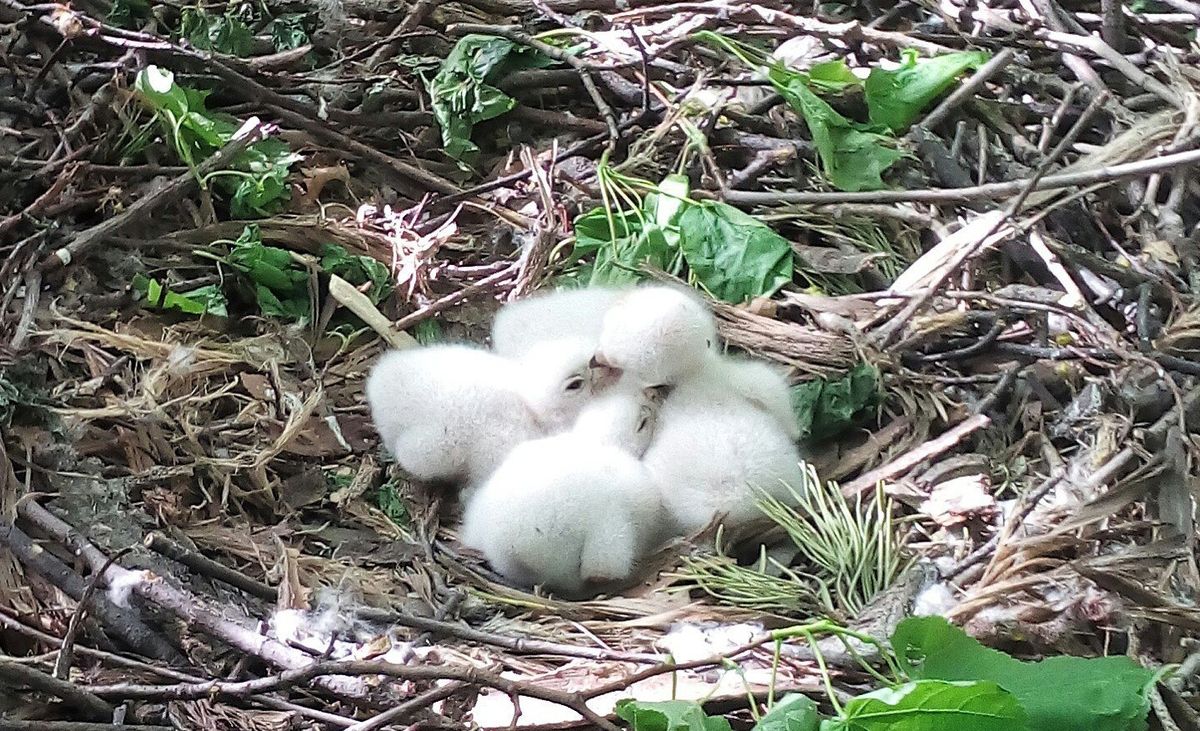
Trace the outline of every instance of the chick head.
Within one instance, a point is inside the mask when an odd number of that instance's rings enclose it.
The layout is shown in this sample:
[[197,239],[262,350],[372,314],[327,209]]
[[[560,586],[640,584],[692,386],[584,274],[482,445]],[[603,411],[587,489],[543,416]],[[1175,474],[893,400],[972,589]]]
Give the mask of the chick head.
[[647,286],[632,290],[615,303],[605,315],[598,345],[590,363],[601,386],[625,376],[641,386],[672,385],[703,367],[717,343],[715,320],[711,312],[698,297],[687,291],[672,286]]
[[615,446],[639,458],[645,453],[652,439],[659,411],[666,396],[666,387],[650,387],[646,388],[618,387],[609,390],[585,406],[579,415],[572,429],[572,434],[607,445]]
[[593,343],[585,339],[547,340],[533,345],[517,362],[518,387],[524,399],[540,423],[551,433],[567,430],[597,390],[589,364]]

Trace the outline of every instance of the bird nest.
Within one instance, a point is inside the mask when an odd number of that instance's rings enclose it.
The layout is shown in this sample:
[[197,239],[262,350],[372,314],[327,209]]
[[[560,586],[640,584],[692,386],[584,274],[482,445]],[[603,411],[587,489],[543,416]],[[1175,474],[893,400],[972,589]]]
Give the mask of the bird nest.
[[[47,6],[3,0],[0,11],[8,72],[0,75],[0,186],[17,191],[0,203],[1,302],[0,617],[0,687],[32,688],[0,709],[47,729],[70,715],[196,729],[447,727],[611,727],[617,699],[697,699],[737,720],[777,693],[862,687],[871,681],[851,656],[771,633],[820,615],[884,640],[905,613],[942,614],[986,642],[1025,654],[1133,654],[1150,664],[1185,662],[1187,684],[1197,628],[1194,503],[1197,342],[1197,76],[1188,63],[1195,11],[1124,11],[1120,5],[1002,3],[943,17],[919,5],[846,7],[847,18],[801,17],[780,4],[531,2],[314,4],[270,19],[187,11],[165,2],[131,25],[132,3]],[[404,478],[381,451],[362,395],[364,376],[382,351],[442,340],[482,341],[499,305],[579,276],[686,277],[709,295],[727,346],[789,368],[813,452],[806,503],[765,503],[762,524],[683,538],[645,561],[639,583],[619,594],[571,603],[507,586],[457,543],[454,495]],[[973,47],[990,52],[935,95],[895,144],[909,152],[884,175],[891,189],[858,191],[825,158],[819,134],[725,46],[697,40],[706,29],[766,44],[796,69],[843,58],[856,68],[884,68],[906,48],[930,56]],[[753,213],[759,223],[713,224],[745,249],[739,267],[659,256],[606,269],[582,232],[594,206],[607,211],[610,236],[659,204],[675,170],[685,171],[693,204],[717,200]],[[473,82],[479,105],[515,102],[507,116],[475,115],[467,139],[444,140],[426,98],[437,73],[468,34],[484,34],[551,59]],[[746,252],[765,245],[762,221],[784,236],[786,284]],[[569,53],[529,33],[576,27],[582,45]],[[217,108],[246,123],[241,137],[214,124],[186,127]],[[216,182],[248,150],[248,189]],[[1169,693],[1159,716],[1191,718]],[[836,109],[852,117],[863,100],[848,93]],[[215,88],[203,103],[179,89]],[[303,41],[271,49],[266,36]]]

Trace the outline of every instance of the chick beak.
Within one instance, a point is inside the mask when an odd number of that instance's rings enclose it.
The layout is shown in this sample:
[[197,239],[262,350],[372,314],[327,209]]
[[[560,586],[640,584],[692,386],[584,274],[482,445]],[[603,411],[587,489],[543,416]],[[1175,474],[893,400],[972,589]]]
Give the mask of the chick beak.
[[619,381],[624,369],[615,367],[609,364],[601,354],[596,354],[589,360],[589,368],[592,372],[592,377],[593,385],[596,390],[601,390],[613,385]]
[[671,392],[673,387],[667,384],[663,384],[646,387],[643,392],[644,395],[652,404],[659,405],[663,404]]

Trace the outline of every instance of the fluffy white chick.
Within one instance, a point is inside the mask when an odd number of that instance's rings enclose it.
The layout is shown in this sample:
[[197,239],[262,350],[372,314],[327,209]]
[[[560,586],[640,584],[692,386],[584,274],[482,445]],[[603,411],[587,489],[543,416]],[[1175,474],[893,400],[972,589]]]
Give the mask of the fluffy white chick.
[[701,377],[712,378],[775,419],[791,440],[799,438],[799,429],[792,410],[789,387],[782,373],[773,366],[764,362],[721,355],[716,349],[717,337],[715,318],[705,303],[691,291],[672,286],[641,286],[625,294],[608,310],[592,364],[597,389],[623,377],[643,385],[673,385]]
[[516,447],[492,475],[471,497],[464,512],[460,536],[464,545],[481,551],[495,570],[515,584],[526,587],[541,586],[565,597],[579,597],[606,586],[630,579],[639,558],[648,553],[660,536],[661,505],[656,487],[636,456],[649,444],[656,412],[655,398],[629,389],[616,389],[588,404],[570,432],[524,443]]
[[594,347],[594,340],[583,338],[565,338],[534,343],[520,356],[514,359],[518,371],[515,377],[516,386],[539,420],[548,435],[569,429],[583,408],[600,388],[588,364]]
[[480,481],[486,478],[516,444],[542,436],[545,430],[520,389],[522,374],[517,364],[480,349],[464,345],[440,345],[387,352],[372,369],[364,388],[374,423],[387,450],[405,470],[421,481]]
[[706,527],[717,515],[724,515],[724,524],[734,526],[763,516],[757,505],[760,490],[790,503],[789,485],[798,490],[804,485],[798,448],[777,418],[736,393],[719,371],[710,371],[676,386],[660,411],[653,441],[642,460],[660,489],[662,502],[678,535],[691,535]]
[[775,418],[788,437],[795,442],[800,436],[800,429],[792,407],[790,386],[782,372],[771,364],[762,361],[726,356],[714,356],[708,367],[716,370],[719,378],[724,380],[732,391],[746,399],[753,405]]
[[602,375],[601,380],[627,377],[644,386],[673,385],[701,371],[709,364],[717,343],[717,330],[714,316],[705,303],[693,292],[684,288],[666,285],[639,286],[626,292],[610,306],[604,318],[592,364]]
[[570,338],[583,338],[595,342],[599,337],[604,316],[611,305],[618,300],[625,290],[613,287],[589,287],[580,289],[563,289],[536,293],[528,297],[504,305],[495,316],[491,334],[493,351],[501,356],[513,358],[523,357],[539,343]]

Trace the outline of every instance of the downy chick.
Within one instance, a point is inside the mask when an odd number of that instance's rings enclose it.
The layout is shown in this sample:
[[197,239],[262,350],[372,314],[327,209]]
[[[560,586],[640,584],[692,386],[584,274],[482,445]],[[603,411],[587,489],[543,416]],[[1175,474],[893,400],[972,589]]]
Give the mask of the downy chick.
[[716,369],[719,377],[725,380],[731,390],[746,399],[753,405],[775,418],[790,440],[795,441],[800,437],[800,428],[792,407],[790,387],[782,372],[772,364],[750,359],[714,355],[709,367]]
[[656,487],[637,456],[649,445],[657,407],[655,395],[621,388],[610,392],[587,405],[570,432],[520,444],[472,496],[465,510],[460,536],[463,544],[481,551],[495,570],[512,582],[525,588],[540,585],[565,597],[579,597],[604,586],[630,579],[638,559],[651,550],[660,535],[661,505]]
[[676,386],[660,411],[654,438],[642,461],[660,489],[662,502],[678,535],[692,535],[707,526],[716,515],[723,514],[725,524],[732,526],[763,516],[757,505],[760,494],[755,487],[782,500],[790,500],[788,485],[798,490],[804,484],[796,444],[775,417],[732,390],[729,383],[720,373],[711,371]]
[[704,369],[715,352],[717,337],[715,318],[703,301],[689,290],[673,286],[653,285],[638,287],[625,293],[611,305],[604,318],[592,364],[602,375],[602,380],[621,378],[624,373],[641,386],[673,385]]
[[599,344],[592,362],[598,384],[604,384],[625,376],[642,385],[677,384],[702,376],[716,378],[734,392],[773,417],[792,441],[799,437],[799,429],[792,411],[789,386],[783,376],[775,367],[763,362],[721,355],[714,347],[717,339],[715,319],[706,305],[692,292],[670,286],[644,286],[631,291],[614,304],[605,318]]
[[593,345],[598,338],[605,312],[621,295],[624,290],[610,287],[589,287],[581,289],[567,289],[536,293],[524,299],[506,304],[497,313],[492,328],[492,350],[501,356],[515,358],[524,356],[538,343],[567,338],[579,338],[591,341]]
[[416,479],[428,481],[483,481],[516,444],[542,436],[545,430],[519,387],[523,376],[517,364],[480,349],[463,345],[440,345],[388,352],[376,363],[367,380],[365,390],[372,417],[385,446],[399,464]]
[[569,429],[583,408],[599,389],[588,363],[595,344],[593,340],[581,338],[565,338],[560,340],[545,341],[532,344],[526,352],[513,360],[518,370],[517,387],[539,420],[547,434],[555,434]]

